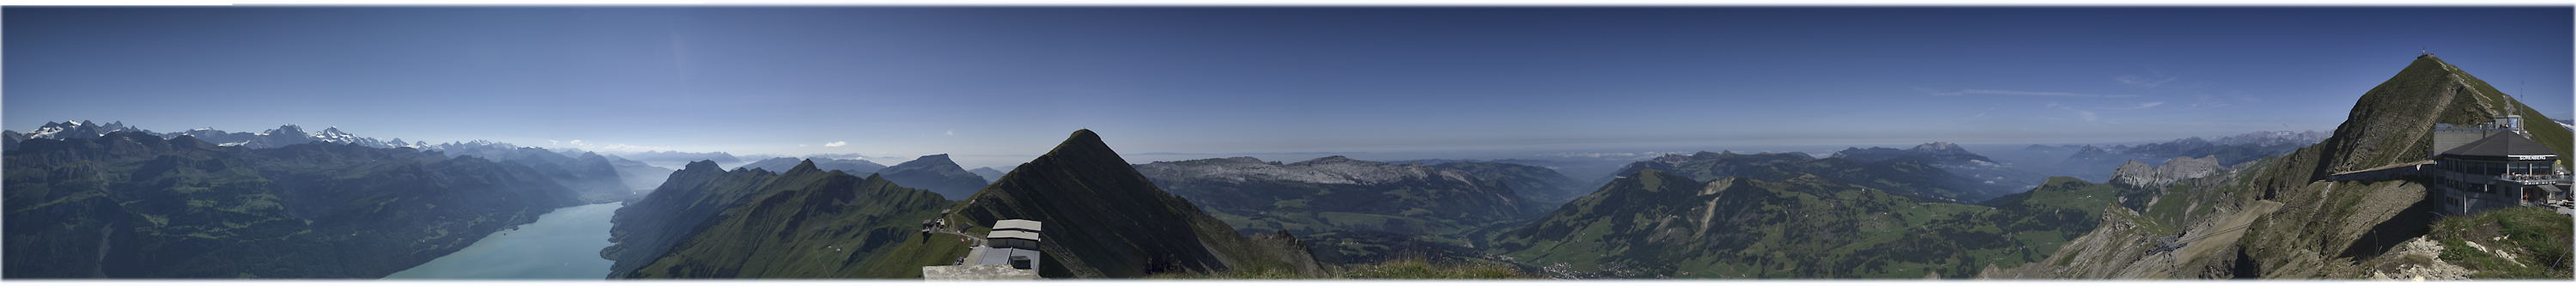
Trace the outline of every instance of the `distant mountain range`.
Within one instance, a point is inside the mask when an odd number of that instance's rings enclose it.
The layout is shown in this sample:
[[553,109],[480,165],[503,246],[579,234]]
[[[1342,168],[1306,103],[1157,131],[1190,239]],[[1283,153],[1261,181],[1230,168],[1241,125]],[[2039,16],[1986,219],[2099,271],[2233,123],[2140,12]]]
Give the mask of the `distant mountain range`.
[[979,167],[979,168],[968,170],[968,172],[975,174],[989,181],[993,180],[997,180],[1008,173],[1011,169],[996,169],[989,167]]
[[2107,181],[2112,178],[2111,171],[2133,160],[2153,165],[2178,157],[2214,157],[2220,165],[2236,165],[2267,157],[2283,155],[2302,147],[2322,141],[2330,134],[2316,131],[2293,132],[2289,131],[2261,131],[2211,139],[2193,137],[2134,146],[2116,145],[2105,147],[2090,145],[2031,145],[2016,151],[2011,159],[2021,162],[2012,165],[2022,170],[2044,175],[2071,176],[2097,182]]
[[621,155],[632,160],[661,164],[671,162],[678,162],[683,165],[688,162],[703,161],[709,161],[719,164],[735,164],[742,163],[742,160],[726,152],[715,152],[697,153],[673,151],[648,151],[636,153]]
[[111,132],[134,132],[152,134],[167,140],[185,136],[222,146],[256,149],[268,149],[308,143],[319,143],[377,148],[411,148],[449,156],[475,156],[494,161],[517,162],[533,168],[562,185],[580,191],[586,202],[614,201],[641,196],[637,191],[653,189],[671,170],[610,155],[600,155],[587,152],[562,152],[481,140],[433,144],[422,142],[405,143],[401,139],[383,140],[353,135],[332,127],[319,132],[306,132],[301,126],[291,124],[257,133],[221,131],[209,127],[180,132],[158,133],[116,122],[105,124],[82,121],[77,122],[50,122],[37,129],[24,133],[0,131],[9,141],[9,146],[16,146],[25,139],[43,139],[96,138]]
[[2047,176],[2023,170],[1969,151],[1955,144],[1944,142],[1933,142],[1919,145],[1910,149],[1901,149],[1874,147],[1868,149],[1850,148],[1834,153],[1832,157],[1845,158],[1869,162],[1884,162],[1902,160],[1912,161],[1934,165],[1956,176],[1964,177],[1979,185],[1960,185],[1966,188],[1982,188],[1990,190],[2000,190],[2006,193],[2030,189],[2045,181]]
[[556,151],[534,147],[521,147],[510,144],[479,140],[474,141],[445,143],[409,147],[454,157],[479,157],[490,160],[516,163],[526,165],[563,185],[581,192],[587,201],[621,201],[638,198],[661,183],[672,170],[610,155],[602,155],[591,152]]
[[961,199],[983,188],[990,181],[981,175],[961,168],[948,158],[946,154],[924,156],[893,166],[887,166],[861,159],[795,158],[778,157],[742,165],[737,169],[761,169],[778,173],[800,164],[813,164],[817,169],[842,171],[855,175],[880,175],[898,184],[929,190],[951,199]]
[[1540,167],[1548,169],[1570,178],[1576,178],[1580,182],[1575,189],[1581,189],[1573,196],[1579,196],[1590,191],[1604,182],[1584,178],[1608,178],[1615,172],[1626,165],[1631,161],[1607,160],[1548,160],[1526,159],[1467,160],[1455,159],[1421,159],[1413,160],[1381,161],[1392,164],[1418,163],[1437,166],[1442,164],[1464,162],[1487,162]]
[[782,172],[810,160],[819,170],[836,170],[858,175],[872,174],[888,167],[887,166],[861,159],[803,158],[775,157],[742,165],[737,168],[754,169],[762,169],[777,172]]
[[[258,133],[236,132],[229,133],[209,128],[196,129],[183,132],[157,133],[116,122],[103,125],[82,121],[78,122],[50,122],[36,129],[22,134],[12,131],[0,135],[7,138],[9,146],[14,146],[20,141],[40,138],[47,139],[92,138],[102,136],[110,132],[124,131],[150,133],[168,139],[180,136],[192,136],[202,141],[213,142],[220,146],[242,146],[256,149],[273,148],[289,145],[316,142],[347,144],[378,148],[419,147],[426,143],[404,143],[401,139],[385,140],[355,136],[341,131],[334,127],[318,133],[307,132],[297,125],[288,125]],[[16,147],[7,147],[12,151]]]
[[896,183],[933,191],[953,200],[965,198],[983,189],[991,182],[976,174],[967,171],[949,159],[948,154],[925,155],[916,159],[881,169],[876,173]]
[[1199,204],[1201,208],[1247,234],[1286,231],[1314,243],[1317,259],[1330,263],[1364,263],[1394,258],[1398,252],[1444,252],[1445,247],[1408,244],[1419,238],[1453,241],[1466,237],[1460,233],[1536,215],[1533,210],[1547,206],[1533,205],[1504,183],[1479,178],[1468,171],[1438,168],[1418,163],[1392,164],[1332,156],[1294,163],[1265,162],[1253,157],[1240,157],[1140,164],[1132,167],[1160,188]]
[[1743,154],[1728,152],[1711,153],[1702,151],[1691,155],[1673,154],[1633,163],[1618,173],[1623,175],[1645,170],[1657,170],[1698,180],[1712,180],[1725,177],[1744,176],[1760,180],[1782,180],[1802,176],[1818,176],[1834,181],[1869,187],[1896,195],[1928,202],[1972,202],[2016,192],[2023,185],[1988,184],[1988,180],[1955,174],[1933,164],[1919,160],[1866,161],[1837,157],[1819,159],[1802,152]]

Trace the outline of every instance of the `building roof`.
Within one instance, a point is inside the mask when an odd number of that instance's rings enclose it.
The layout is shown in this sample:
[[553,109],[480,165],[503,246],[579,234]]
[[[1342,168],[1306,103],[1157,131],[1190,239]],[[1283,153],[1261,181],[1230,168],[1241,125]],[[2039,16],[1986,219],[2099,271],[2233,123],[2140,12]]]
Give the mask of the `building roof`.
[[2559,155],[2552,150],[2515,132],[2500,132],[2472,142],[2441,152],[2446,155],[2482,156],[2495,157],[2542,155]]
[[992,249],[986,252],[981,256],[972,258],[972,264],[981,265],[1008,265],[1010,256],[1020,256],[1028,258],[1030,261],[1031,270],[1039,269],[1043,267],[1043,255],[1040,251],[1020,249],[1005,249]]
[[1031,232],[1042,232],[1042,223],[1038,221],[1019,219],[1011,219],[1007,220],[1001,220],[996,222],[992,229],[996,230],[1011,229],[1025,230]]
[[1023,239],[1033,241],[1040,241],[1038,233],[1013,230],[996,230],[989,233],[986,237],[988,239],[1001,239],[1010,238]]

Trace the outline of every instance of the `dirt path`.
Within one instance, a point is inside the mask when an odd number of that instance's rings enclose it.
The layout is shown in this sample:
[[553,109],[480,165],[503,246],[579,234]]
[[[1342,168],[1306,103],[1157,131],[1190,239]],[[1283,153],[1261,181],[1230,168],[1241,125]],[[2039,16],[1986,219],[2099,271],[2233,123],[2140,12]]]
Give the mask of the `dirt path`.
[[973,243],[972,246],[982,246],[986,245],[987,241],[986,239],[967,234],[964,233],[943,228],[931,228],[931,231],[935,233],[958,235]]

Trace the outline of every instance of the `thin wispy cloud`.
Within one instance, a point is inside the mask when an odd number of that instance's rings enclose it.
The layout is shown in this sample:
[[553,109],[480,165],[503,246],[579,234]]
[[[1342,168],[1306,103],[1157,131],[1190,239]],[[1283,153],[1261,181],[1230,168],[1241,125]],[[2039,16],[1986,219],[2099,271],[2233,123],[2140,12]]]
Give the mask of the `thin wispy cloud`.
[[831,142],[824,145],[826,147],[839,147],[847,145],[847,141],[837,141],[835,142]]
[[[2073,106],[2065,105],[2054,102],[2051,102],[2046,105],[2047,108],[2061,109],[2071,111],[2077,114],[2079,118],[2087,122],[2095,122],[2100,119],[2098,113],[2092,111],[2084,108],[2078,108]],[[2147,104],[2142,104],[2140,108],[2149,107],[2162,104],[2162,102],[2155,102]]]
[[2166,102],[2147,102],[2145,103],[2140,103],[2130,106],[2126,107],[2106,108],[2102,109],[2125,110],[2129,110],[2149,108],[2162,105]]
[[2145,88],[2153,88],[2163,86],[2179,79],[2172,77],[2149,77],[2130,75],[2115,77],[2114,80],[2124,85]]
[[1917,88],[1917,90],[1928,93],[1933,96],[1991,95],[2043,96],[2062,97],[2118,98],[2129,97],[2136,97],[2136,95],[2105,95],[2059,92],[2045,92],[1975,89],[1969,89],[1952,92],[1944,92],[1931,89]]

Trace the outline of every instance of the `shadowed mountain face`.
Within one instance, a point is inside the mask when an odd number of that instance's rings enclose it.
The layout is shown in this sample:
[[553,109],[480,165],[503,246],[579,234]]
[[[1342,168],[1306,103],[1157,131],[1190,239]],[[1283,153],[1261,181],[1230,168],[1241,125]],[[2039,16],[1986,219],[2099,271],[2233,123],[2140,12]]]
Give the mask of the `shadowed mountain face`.
[[674,174],[661,190],[619,211],[613,222],[611,241],[617,243],[601,252],[602,257],[614,260],[610,278],[889,278],[869,275],[863,270],[888,261],[904,261],[908,258],[881,258],[900,244],[925,238],[917,233],[919,221],[932,218],[953,203],[929,191],[901,187],[878,176],[858,177],[845,172],[820,170],[809,160],[777,172],[737,168],[729,172],[720,170],[712,161],[699,161]]
[[1657,170],[1638,170],[1527,225],[1494,238],[1492,250],[1560,277],[1597,278],[1914,278],[1973,274],[1980,261],[2037,261],[2063,240],[2094,227],[2095,217],[2112,205],[2115,188],[2059,177],[2032,191],[1998,198],[1986,206],[1922,202],[1861,186],[1837,183],[1817,176],[1797,176],[1776,182],[1732,176],[1704,182]]
[[225,147],[187,137],[168,140],[141,132],[119,132],[91,138],[33,139],[7,154],[6,276],[10,278],[379,278],[460,249],[499,229],[528,222],[553,209],[576,204],[574,193],[527,166],[472,157],[452,158],[406,148],[382,149],[343,144],[299,144],[267,149]]
[[969,223],[988,225],[1001,219],[1030,219],[1046,223],[1040,248],[1044,254],[1042,275],[1048,277],[1135,277],[1168,272],[1210,273],[1221,272],[1276,272],[1317,278],[1325,274],[1301,241],[1285,235],[1246,236],[1181,197],[1163,191],[1088,130],[1080,130],[1050,152],[1020,166],[968,200],[957,216]]
[[[1481,180],[1467,172],[1416,164],[1388,164],[1333,156],[1301,162],[1281,164],[1248,157],[1161,162],[1133,166],[1135,170],[1153,180],[1156,185],[1201,205],[1210,213],[1249,234],[1286,231],[1313,241],[1359,240],[1321,245],[1317,255],[1329,263],[1361,263],[1392,258],[1396,253],[1428,249],[1386,249],[1412,239],[1405,236],[1444,237],[1448,242],[1463,239],[1462,232],[1506,223],[1529,216],[1531,206],[1500,182]],[[1398,241],[1377,241],[1373,238],[1394,238]]]
[[923,156],[915,160],[877,170],[878,174],[899,184],[930,190],[952,199],[963,198],[972,194],[985,187],[990,182],[975,174],[967,171],[950,160],[946,154]]

